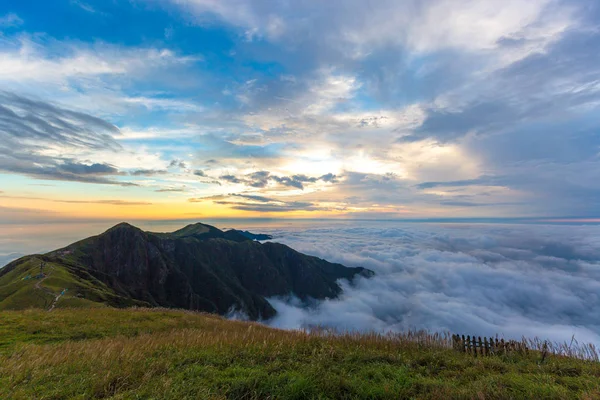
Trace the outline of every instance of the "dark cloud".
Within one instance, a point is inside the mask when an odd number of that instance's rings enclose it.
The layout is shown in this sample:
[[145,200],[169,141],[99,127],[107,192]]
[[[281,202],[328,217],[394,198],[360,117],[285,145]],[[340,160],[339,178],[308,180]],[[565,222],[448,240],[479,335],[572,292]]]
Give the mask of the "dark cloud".
[[176,192],[185,192],[188,190],[184,187],[182,188],[164,188],[155,190],[155,192],[161,193]]
[[277,201],[275,199],[257,195],[237,194],[230,194],[230,196],[243,198],[246,199],[265,203]]
[[[87,171],[93,171],[96,169],[92,165],[82,164],[76,162],[72,160],[64,160],[56,158],[18,153],[14,153],[10,155],[3,154],[3,148],[0,148],[0,171],[27,175],[38,179],[72,181],[77,182],[129,186],[138,186],[131,182],[124,182],[115,180],[98,173],[84,173]],[[83,174],[73,173],[74,170],[84,172]],[[67,170],[63,170],[63,166],[67,166]]]
[[233,209],[246,211],[261,212],[279,212],[302,211],[309,211],[324,210],[324,208],[317,207],[314,203],[297,201],[291,202],[280,202],[269,204],[260,203],[262,204],[227,201],[215,201],[216,204],[227,205]]
[[329,174],[322,175],[319,179],[325,182],[333,183],[337,183],[338,181],[338,176],[331,173],[327,173]]
[[36,200],[41,200],[58,203],[83,204],[103,204],[133,206],[146,205],[150,205],[153,203],[147,202],[132,201],[120,200],[103,199],[99,200],[80,200],[58,199],[50,199],[41,197],[23,196],[16,196],[2,195],[0,197],[13,199]]
[[487,176],[482,176],[475,179],[453,181],[437,182],[424,182],[416,185],[417,188],[422,189],[427,189],[439,187],[455,187],[478,186],[503,186],[501,183],[501,179],[497,177]]
[[327,207],[322,207],[312,202],[304,201],[291,201],[288,199],[283,199],[250,194],[238,193],[227,194],[188,199],[189,202],[199,203],[209,201],[221,205],[226,205],[233,209],[246,211],[263,212],[274,212],[303,211],[331,210]]
[[165,170],[145,169],[140,169],[142,170],[136,170],[130,173],[131,175],[138,176],[150,176],[167,174],[168,172],[169,171]]
[[[485,76],[485,80],[476,85],[468,86],[457,94],[457,100],[463,96],[470,101],[465,104],[451,109],[445,108],[431,108],[423,125],[414,132],[421,137],[434,137],[442,141],[452,140],[473,131],[486,135],[519,129],[522,124],[530,125],[532,121],[560,121],[577,116],[577,112],[589,105],[593,107],[597,103],[598,93],[594,84],[600,77],[600,72],[597,67],[600,60],[600,55],[588,49],[600,46],[600,32],[582,29],[568,32],[559,40],[543,52],[536,52],[516,62]],[[564,132],[557,132],[558,136],[546,134],[544,139],[552,141],[559,138]],[[526,150],[537,151],[535,147],[522,146],[514,149],[519,151]]]
[[246,175],[246,180],[243,182],[252,187],[259,188],[263,188],[267,186],[269,179],[273,179],[268,171],[259,171]]
[[119,134],[118,128],[102,119],[83,113],[60,108],[44,102],[30,99],[11,93],[0,91],[0,134],[6,138],[12,137],[20,141],[27,139],[39,141],[43,143],[49,142],[78,147],[97,149],[108,149],[120,150],[121,146],[111,136]]
[[67,162],[60,165],[60,169],[67,172],[77,175],[119,175],[119,170],[113,166],[106,164],[95,163],[90,165],[83,164],[71,162]]
[[232,183],[239,184],[237,183],[242,183],[244,182],[240,179],[239,179],[232,175],[223,175],[219,177],[219,179]]
[[280,184],[284,186],[293,187],[300,189],[304,189],[304,187],[303,182],[305,181],[298,180],[294,177],[285,177],[287,176],[280,177],[276,176],[272,176],[271,179]]
[[[543,52],[533,52],[520,60],[488,74],[481,80],[476,80],[451,94],[447,100],[456,106],[429,109],[423,125],[408,136],[409,140],[432,138],[440,142],[459,141],[467,152],[480,160],[488,175],[471,180],[448,182],[426,182],[419,184],[418,188],[473,186],[501,186],[511,190],[511,194],[526,194],[528,202],[518,207],[520,214],[539,215],[596,215],[600,209],[600,183],[598,172],[600,165],[597,155],[600,144],[600,122],[597,118],[600,74],[600,54],[589,50],[600,46],[600,32],[595,29],[582,28],[567,31]],[[583,27],[595,26],[600,10],[600,5],[590,3],[586,13],[579,16]],[[514,43],[501,42],[500,46],[510,46]]]
[[314,183],[320,180],[330,183],[338,183],[337,176],[331,173],[329,173],[318,177],[310,177],[303,174],[294,175],[290,177],[277,177],[273,176],[272,179],[285,186],[295,187],[300,189],[304,189],[304,183]]
[[184,161],[175,159],[170,162],[168,168],[173,168],[177,167],[182,169],[186,169],[187,167],[186,163]]
[[194,170],[193,174],[200,177],[206,177],[206,175],[204,171],[200,170]]
[[444,109],[430,109],[427,118],[423,124],[417,129],[413,135],[402,139],[402,140],[419,139],[432,136],[443,142],[447,141],[451,141],[464,136],[472,131],[489,133],[507,127],[507,122],[511,117],[510,124],[513,124],[520,115],[520,111],[515,109],[509,105],[499,101],[480,103],[473,104],[461,111],[457,112]]
[[224,175],[219,178],[220,179],[231,183],[242,184],[255,188],[263,188],[267,186],[270,180],[283,186],[297,188],[303,190],[306,183],[315,183],[319,180],[330,183],[337,183],[338,181],[336,175],[330,173],[317,177],[311,177],[301,174],[290,176],[281,176],[273,175],[268,171],[259,171],[245,175],[242,177],[237,177],[233,175]]
[[112,134],[119,134],[119,130],[113,125],[99,118],[83,113],[65,109],[40,101],[30,99],[10,93],[0,91],[0,171],[27,175],[40,179],[73,181],[80,182],[129,186],[134,184],[113,180],[111,176],[123,174],[110,164],[84,162],[69,158],[45,155],[43,151],[49,148],[64,147],[86,150],[122,151],[121,146],[113,139]]
[[[455,207],[495,207],[503,205],[510,205],[521,204],[514,202],[490,202],[486,203],[480,202],[462,200],[447,200],[442,202],[441,200],[440,205]],[[477,196],[463,196],[466,198],[475,198],[483,196],[479,195]],[[458,195],[454,197],[459,197]]]

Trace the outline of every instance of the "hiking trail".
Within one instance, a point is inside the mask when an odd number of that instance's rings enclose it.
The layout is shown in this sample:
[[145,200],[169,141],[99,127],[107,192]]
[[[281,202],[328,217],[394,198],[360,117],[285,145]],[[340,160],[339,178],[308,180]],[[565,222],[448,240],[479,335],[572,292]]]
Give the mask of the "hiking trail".
[[50,265],[49,268],[52,270],[48,274],[44,274],[44,277],[37,281],[33,288],[43,291],[55,297],[52,303],[47,311],[50,312],[55,308],[58,301],[68,290],[67,287],[58,294],[54,292],[47,287],[41,286],[42,282],[50,277],[54,271],[54,266]]

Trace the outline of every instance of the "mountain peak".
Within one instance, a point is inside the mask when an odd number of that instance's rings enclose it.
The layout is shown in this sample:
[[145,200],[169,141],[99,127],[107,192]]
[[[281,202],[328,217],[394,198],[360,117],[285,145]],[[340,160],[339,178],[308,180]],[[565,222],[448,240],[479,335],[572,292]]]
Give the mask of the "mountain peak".
[[[54,278],[63,280],[63,287],[69,289],[69,294],[61,300],[66,306],[70,304],[93,305],[97,303],[120,307],[136,305],[181,308],[226,314],[231,309],[242,311],[253,319],[267,319],[274,316],[276,311],[268,301],[269,297],[293,294],[303,300],[331,298],[337,297],[343,291],[337,280],[371,275],[362,268],[349,268],[297,252],[282,244],[268,242],[263,244],[252,241],[236,231],[225,231],[197,222],[171,234],[145,232],[123,221],[102,234],[85,239],[43,256],[33,256],[19,259],[0,271],[0,288],[10,283],[13,290],[0,292],[0,309],[14,303],[19,307],[30,307],[40,300],[39,292],[47,293],[26,277],[39,275],[41,260],[51,264]],[[26,286],[29,294],[24,302],[19,290]],[[51,305],[56,297],[47,296]]]
[[204,224],[197,222],[199,223],[190,224],[178,230],[173,232],[171,235],[178,237],[190,236],[195,235],[200,235],[208,233],[212,231],[221,231],[216,228],[212,226]]
[[120,230],[130,230],[141,231],[141,229],[134,226],[126,222],[122,222],[110,228],[106,231],[107,233],[110,232]]

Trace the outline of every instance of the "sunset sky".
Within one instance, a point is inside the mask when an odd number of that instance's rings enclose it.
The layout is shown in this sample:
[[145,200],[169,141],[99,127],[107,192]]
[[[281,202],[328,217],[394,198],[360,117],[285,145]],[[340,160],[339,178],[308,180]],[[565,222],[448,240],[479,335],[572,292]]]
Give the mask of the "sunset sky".
[[600,216],[600,3],[596,0],[381,0],[377,1],[155,0],[0,0],[0,222],[84,219],[179,219],[235,217],[344,218],[468,218],[491,217],[592,218]]

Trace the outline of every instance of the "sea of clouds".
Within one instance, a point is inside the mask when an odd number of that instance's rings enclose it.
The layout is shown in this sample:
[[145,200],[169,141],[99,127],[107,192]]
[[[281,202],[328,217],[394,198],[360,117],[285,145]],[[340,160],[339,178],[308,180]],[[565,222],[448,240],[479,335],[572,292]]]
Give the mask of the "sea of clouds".
[[[233,227],[274,235],[274,241],[284,243],[299,251],[352,267],[362,266],[377,272],[373,278],[356,280],[353,285],[342,280],[344,292],[338,299],[315,302],[308,306],[293,298],[270,298],[271,303],[278,311],[278,316],[267,323],[280,328],[299,328],[318,325],[344,330],[379,331],[401,331],[409,329],[422,329],[486,336],[498,334],[510,338],[538,336],[556,341],[570,341],[574,334],[577,341],[600,344],[600,225],[455,224],[403,223],[388,221],[273,221],[238,221]],[[84,237],[103,232],[111,223],[55,226],[15,226],[0,231],[0,261],[8,262],[22,254],[38,253],[61,247]],[[146,229],[157,231],[171,231],[182,227],[181,221],[164,226],[140,225]],[[221,228],[231,227],[232,222],[207,221]]]
[[299,251],[352,267],[362,266],[377,272],[372,279],[360,278],[352,284],[342,281],[344,292],[341,298],[316,302],[308,307],[297,299],[270,298],[271,302],[278,312],[278,316],[268,323],[279,328],[299,328],[318,325],[344,330],[377,331],[397,331],[416,329],[491,336],[498,334],[507,338],[539,337],[556,341],[570,341],[573,336],[580,342],[600,344],[600,226],[465,224],[402,224],[387,222],[354,222],[312,227],[290,227],[261,230],[273,235],[275,241],[287,244]]

